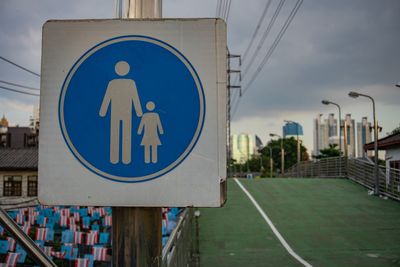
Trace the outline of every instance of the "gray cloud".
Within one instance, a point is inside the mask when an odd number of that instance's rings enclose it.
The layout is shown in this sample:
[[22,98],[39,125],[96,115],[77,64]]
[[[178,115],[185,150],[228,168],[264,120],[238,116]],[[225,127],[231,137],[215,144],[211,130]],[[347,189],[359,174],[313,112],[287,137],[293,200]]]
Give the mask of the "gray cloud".
[[[346,94],[350,90],[361,90],[375,96],[387,129],[397,125],[399,119],[392,114],[395,107],[400,101],[400,91],[393,86],[400,78],[400,55],[399,51],[400,37],[400,2],[396,0],[342,0],[330,1],[304,0],[303,4],[285,35],[255,82],[242,98],[234,120],[236,124],[240,123],[244,125],[239,129],[246,129],[246,118],[253,123],[248,125],[262,124],[274,131],[278,131],[282,122],[275,118],[297,116],[304,125],[311,124],[312,119],[309,115],[324,112],[328,113],[332,110],[320,104],[321,99],[328,98],[342,103],[346,111],[356,113],[355,103],[360,104],[360,110],[367,112],[370,108],[365,102],[349,99]],[[0,54],[13,60],[35,71],[40,72],[41,26],[48,19],[112,18],[114,14],[114,1],[109,0],[71,1],[44,0],[40,1],[4,0],[0,2]],[[242,54],[247,46],[266,2],[265,0],[254,0],[248,1],[232,0],[228,26],[229,50],[235,54]],[[216,12],[216,0],[163,0],[163,13],[165,17],[214,17]],[[5,63],[0,61],[0,78],[39,87],[39,79],[20,71]],[[286,1],[278,20],[260,54],[243,83],[245,84],[269,47],[296,1]],[[35,98],[10,93],[0,90],[0,100],[18,102],[24,107],[37,102]],[[262,33],[277,4],[278,0],[273,0],[267,18],[262,27]],[[10,107],[19,105],[8,105],[8,110],[0,107],[0,113],[16,113]],[[257,131],[267,131],[261,126]],[[304,129],[309,132],[313,129]]]
[[[243,116],[258,115],[271,110],[278,112],[284,110],[291,110],[296,111],[317,109],[322,98],[340,94],[346,95],[349,90],[366,87],[370,85],[378,85],[378,89],[392,86],[400,76],[400,54],[397,49],[400,41],[400,18],[398,14],[400,7],[400,1],[305,1],[290,27],[271,59],[259,76],[257,80],[243,98],[236,118]],[[386,94],[376,94],[381,103],[393,103],[400,100],[400,95]]]

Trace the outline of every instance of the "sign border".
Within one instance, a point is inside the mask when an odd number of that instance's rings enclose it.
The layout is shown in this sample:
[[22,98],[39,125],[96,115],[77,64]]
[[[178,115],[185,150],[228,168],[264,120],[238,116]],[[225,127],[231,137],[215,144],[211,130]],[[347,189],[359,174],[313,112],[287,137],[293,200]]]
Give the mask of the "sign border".
[[[123,35],[102,41],[89,49],[75,62],[69,71],[62,85],[58,103],[58,119],[61,132],[64,140],[67,146],[76,159],[85,167],[93,173],[109,180],[125,183],[135,183],[149,181],[158,178],[174,169],[184,161],[191,152],[197,143],[203,129],[206,110],[206,104],[204,90],[198,74],[189,60],[177,49],[168,43],[152,37],[141,35]],[[175,55],[184,64],[191,74],[195,82],[199,95],[200,106],[199,121],[194,135],[189,145],[181,155],[172,163],[163,169],[151,174],[143,176],[124,177],[110,174],[100,170],[84,159],[76,149],[69,137],[65,125],[64,117],[63,115],[65,95],[71,79],[74,74],[79,67],[87,58],[100,49],[110,44],[130,40],[136,40],[143,41],[155,44],[167,50]]]

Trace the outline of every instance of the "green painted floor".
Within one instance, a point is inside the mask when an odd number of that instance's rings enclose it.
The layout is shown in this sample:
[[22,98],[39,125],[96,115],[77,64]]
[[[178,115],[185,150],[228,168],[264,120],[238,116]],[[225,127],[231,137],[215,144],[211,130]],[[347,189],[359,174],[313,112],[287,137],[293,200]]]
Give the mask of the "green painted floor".
[[[297,254],[314,266],[400,266],[400,202],[369,196],[365,188],[351,181],[343,179],[264,179],[248,180],[240,179],[242,183],[253,196],[272,221],[278,230]],[[200,224],[200,262],[202,267],[245,266],[302,266],[287,253],[249,199],[233,180],[228,181],[228,201],[223,208],[201,209]]]

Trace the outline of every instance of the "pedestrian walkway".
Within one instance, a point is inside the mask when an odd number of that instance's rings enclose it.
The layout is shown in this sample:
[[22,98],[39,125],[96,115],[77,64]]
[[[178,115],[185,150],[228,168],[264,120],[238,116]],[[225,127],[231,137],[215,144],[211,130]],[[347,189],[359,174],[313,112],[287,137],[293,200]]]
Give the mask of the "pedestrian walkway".
[[[239,180],[258,203],[283,237],[294,251],[307,262],[314,266],[400,266],[400,202],[368,196],[366,189],[346,179],[262,179],[258,180]],[[291,256],[277,238],[251,201],[234,181],[230,180],[228,184],[228,201],[222,209],[202,209],[200,220],[200,265],[206,267],[221,266],[304,266]]]

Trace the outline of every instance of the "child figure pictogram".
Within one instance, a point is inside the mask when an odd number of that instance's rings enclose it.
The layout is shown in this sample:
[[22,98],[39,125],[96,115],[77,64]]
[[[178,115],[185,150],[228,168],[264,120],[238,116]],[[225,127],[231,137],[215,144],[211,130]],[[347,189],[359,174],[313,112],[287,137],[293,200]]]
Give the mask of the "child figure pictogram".
[[163,136],[164,132],[159,115],[155,112],[151,112],[156,108],[154,102],[150,101],[146,103],[146,108],[148,112],[144,113],[141,120],[137,133],[141,135],[143,131],[143,137],[141,142],[141,146],[144,146],[144,163],[157,163],[158,159],[158,146],[162,145],[162,144],[159,138],[159,134]]

